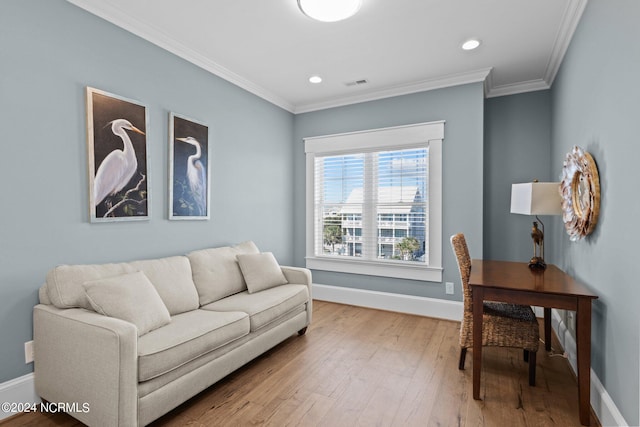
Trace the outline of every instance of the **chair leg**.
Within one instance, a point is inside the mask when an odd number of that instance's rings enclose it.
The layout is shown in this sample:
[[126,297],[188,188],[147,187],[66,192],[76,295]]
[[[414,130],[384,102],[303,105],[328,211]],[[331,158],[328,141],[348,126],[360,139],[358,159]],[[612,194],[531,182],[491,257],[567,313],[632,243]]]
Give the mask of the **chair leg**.
[[461,347],[459,362],[459,370],[464,370],[465,359],[467,350],[468,349],[463,347],[462,349]]
[[536,352],[529,352],[529,385],[531,386],[535,386],[536,361]]
[[529,351],[525,349],[524,351],[523,349],[523,358],[524,362],[528,362],[529,360]]

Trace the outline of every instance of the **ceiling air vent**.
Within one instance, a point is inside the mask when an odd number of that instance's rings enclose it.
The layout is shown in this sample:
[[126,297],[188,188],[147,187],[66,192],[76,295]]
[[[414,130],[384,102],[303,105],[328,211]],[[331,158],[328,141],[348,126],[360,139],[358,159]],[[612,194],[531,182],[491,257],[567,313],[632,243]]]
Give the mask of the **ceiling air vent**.
[[357,86],[366,84],[369,82],[365,79],[361,79],[357,80],[345,83],[345,85],[349,87],[353,86]]

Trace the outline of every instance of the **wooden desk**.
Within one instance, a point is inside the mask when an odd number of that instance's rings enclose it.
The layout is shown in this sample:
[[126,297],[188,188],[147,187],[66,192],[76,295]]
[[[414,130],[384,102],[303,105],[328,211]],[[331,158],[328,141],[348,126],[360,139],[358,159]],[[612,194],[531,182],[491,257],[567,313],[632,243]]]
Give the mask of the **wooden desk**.
[[576,311],[576,335],[578,375],[579,407],[580,422],[584,425],[590,425],[590,376],[591,342],[591,302],[598,297],[554,265],[547,265],[547,270],[533,270],[528,267],[529,263],[473,259],[469,281],[473,297],[473,398],[480,401],[480,382],[481,378],[483,301],[496,301],[544,307],[545,323],[545,348],[550,351],[551,335],[551,308]]

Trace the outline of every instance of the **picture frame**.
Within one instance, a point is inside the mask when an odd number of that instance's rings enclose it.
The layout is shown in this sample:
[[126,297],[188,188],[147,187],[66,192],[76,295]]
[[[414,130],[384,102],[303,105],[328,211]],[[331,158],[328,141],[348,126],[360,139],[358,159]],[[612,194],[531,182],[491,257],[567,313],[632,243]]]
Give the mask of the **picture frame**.
[[560,187],[561,203],[563,220],[567,234],[570,236],[570,241],[579,241],[592,233],[598,221],[600,209],[601,189],[598,168],[592,155],[581,147],[576,145],[566,155],[563,165]]
[[211,170],[209,135],[208,125],[172,112],[169,115],[169,216],[169,220],[210,220],[210,168]]
[[146,107],[137,101],[87,86],[86,91],[87,115],[87,132],[89,187],[89,209],[91,222],[99,222],[147,220],[150,216],[147,131],[148,115]]

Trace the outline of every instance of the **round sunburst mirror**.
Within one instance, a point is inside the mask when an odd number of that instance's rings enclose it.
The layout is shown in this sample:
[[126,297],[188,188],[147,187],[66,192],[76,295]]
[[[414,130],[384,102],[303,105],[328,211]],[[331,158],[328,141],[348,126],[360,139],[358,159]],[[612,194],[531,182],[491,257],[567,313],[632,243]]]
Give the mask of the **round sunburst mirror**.
[[580,147],[574,146],[572,150],[568,153],[563,164],[562,179],[560,186],[562,201],[563,222],[571,241],[577,241],[590,234],[593,230],[598,220],[600,204],[600,187],[598,170],[593,157]]

